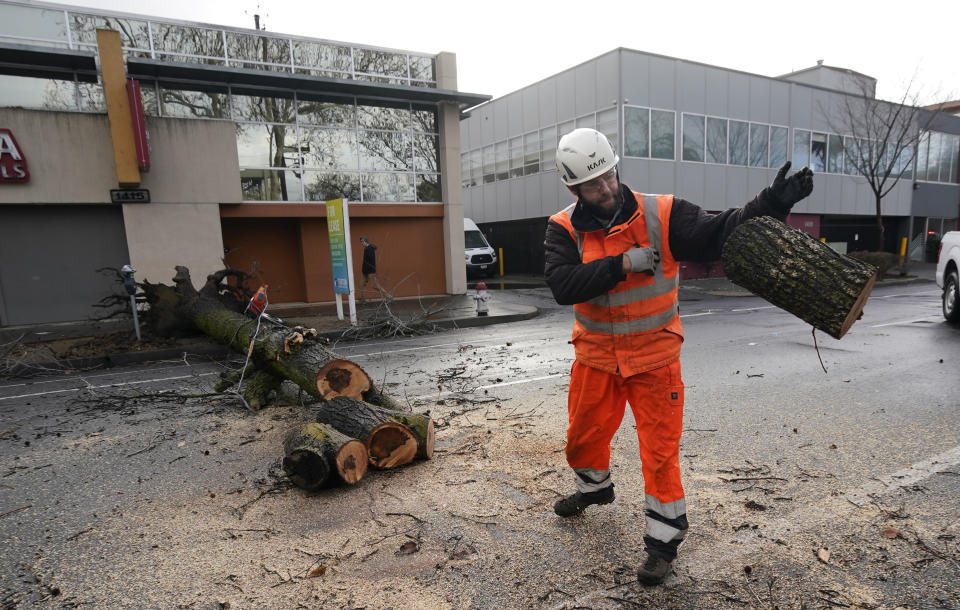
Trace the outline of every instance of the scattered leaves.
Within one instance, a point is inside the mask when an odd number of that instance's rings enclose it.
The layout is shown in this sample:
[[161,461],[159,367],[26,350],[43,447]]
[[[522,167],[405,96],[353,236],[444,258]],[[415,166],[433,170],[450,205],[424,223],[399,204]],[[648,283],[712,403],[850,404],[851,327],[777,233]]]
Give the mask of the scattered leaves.
[[817,552],[817,557],[822,563],[828,564],[830,560],[831,553],[828,548],[822,546]]
[[901,536],[902,532],[898,529],[893,527],[887,526],[882,527],[882,532],[885,537],[889,539],[895,539]]
[[308,578],[316,578],[324,575],[328,567],[321,565],[311,570],[308,575]]
[[400,547],[396,553],[398,555],[409,555],[418,552],[420,549],[419,544],[415,541],[409,541],[400,546]]

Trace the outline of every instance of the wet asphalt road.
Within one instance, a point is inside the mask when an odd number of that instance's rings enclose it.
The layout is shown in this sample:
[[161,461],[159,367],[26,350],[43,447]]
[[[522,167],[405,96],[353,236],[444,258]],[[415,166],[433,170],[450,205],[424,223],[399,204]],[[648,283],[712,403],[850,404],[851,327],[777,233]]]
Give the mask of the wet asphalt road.
[[[815,344],[809,325],[755,297],[718,297],[686,291],[680,305],[686,338],[682,356],[686,398],[682,461],[695,532],[688,544],[702,563],[677,572],[674,595],[691,595],[688,581],[697,585],[695,602],[687,600],[676,607],[716,607],[726,598],[756,601],[744,590],[702,585],[712,565],[755,564],[762,540],[779,540],[783,546],[844,544],[810,532],[832,531],[835,537],[875,534],[853,530],[875,525],[851,516],[865,497],[884,515],[899,510],[920,522],[912,530],[926,547],[935,548],[933,581],[912,594],[893,571],[889,583],[864,572],[891,607],[920,600],[932,607],[959,607],[960,475],[960,330],[942,321],[937,289],[931,282],[876,288],[860,321],[839,341],[817,332]],[[224,418],[238,408],[235,401],[212,398],[187,404],[166,392],[205,395],[225,364],[187,357],[182,360],[0,383],[0,543],[5,548],[0,568],[4,588],[0,601],[60,603],[60,589],[91,578],[78,566],[70,577],[61,565],[52,581],[49,556],[55,552],[78,554],[63,560],[81,564],[89,558],[84,540],[100,521],[180,488],[217,489],[219,494],[241,493],[266,472],[248,472],[236,448],[214,440],[226,429],[256,452],[254,441],[282,423],[275,416]],[[544,434],[561,442],[565,426],[565,388],[573,351],[568,341],[573,312],[554,303],[545,288],[495,292],[491,296],[540,306],[542,315],[528,321],[444,332],[433,336],[339,344],[335,351],[360,363],[380,386],[415,405],[430,404],[441,427],[463,417],[472,426],[499,418],[534,417]],[[643,498],[631,419],[628,415],[614,442],[614,477],[619,497],[634,507]],[[534,598],[543,606],[618,607],[604,587],[576,587],[576,594],[545,589]],[[497,397],[498,412],[457,409],[453,397]],[[463,607],[494,607],[516,603],[490,591]],[[640,589],[617,594],[632,603],[668,603]],[[552,493],[567,493],[561,454],[553,453],[557,471]],[[463,437],[437,437],[440,452],[455,450]],[[783,558],[768,565],[785,571],[810,569]],[[751,501],[767,513],[729,509]],[[916,581],[916,566],[900,576],[906,581]]]

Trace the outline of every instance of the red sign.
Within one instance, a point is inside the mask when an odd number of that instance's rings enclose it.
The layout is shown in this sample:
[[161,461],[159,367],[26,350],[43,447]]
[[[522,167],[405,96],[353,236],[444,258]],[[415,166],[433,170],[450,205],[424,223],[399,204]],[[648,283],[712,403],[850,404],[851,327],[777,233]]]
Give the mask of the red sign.
[[138,81],[128,78],[126,86],[130,104],[138,166],[141,171],[148,171],[150,168],[150,162],[148,142],[140,88]]
[[29,181],[29,174],[26,160],[10,129],[0,128],[0,182],[25,182]]

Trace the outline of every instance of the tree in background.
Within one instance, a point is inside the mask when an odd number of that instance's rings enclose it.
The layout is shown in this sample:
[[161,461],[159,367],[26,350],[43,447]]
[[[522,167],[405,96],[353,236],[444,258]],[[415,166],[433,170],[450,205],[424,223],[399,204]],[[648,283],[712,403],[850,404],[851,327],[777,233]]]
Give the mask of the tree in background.
[[843,95],[838,105],[823,112],[830,130],[836,134],[843,134],[844,172],[864,176],[873,194],[875,201],[877,250],[882,250],[884,242],[882,211],[882,199],[904,178],[913,179],[913,170],[920,142],[926,137],[943,104],[923,107],[920,102],[921,95],[911,79],[898,102],[889,102],[875,98],[872,79],[863,78],[858,80],[860,90],[858,94]]

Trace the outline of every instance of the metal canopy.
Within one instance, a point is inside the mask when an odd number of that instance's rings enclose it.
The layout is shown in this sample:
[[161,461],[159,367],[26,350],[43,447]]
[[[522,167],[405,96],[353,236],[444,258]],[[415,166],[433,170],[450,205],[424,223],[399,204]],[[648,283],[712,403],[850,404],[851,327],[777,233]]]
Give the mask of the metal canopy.
[[54,77],[72,81],[75,73],[79,80],[85,82],[97,82],[96,69],[96,56],[94,52],[40,47],[7,43],[0,43],[0,73],[27,76]]
[[127,58],[128,76],[161,80],[172,80],[206,85],[227,84],[304,91],[433,104],[443,102],[455,103],[470,107],[490,100],[492,96],[440,89],[342,79],[211,65],[186,64],[140,58]]

